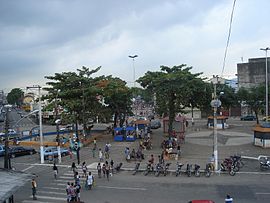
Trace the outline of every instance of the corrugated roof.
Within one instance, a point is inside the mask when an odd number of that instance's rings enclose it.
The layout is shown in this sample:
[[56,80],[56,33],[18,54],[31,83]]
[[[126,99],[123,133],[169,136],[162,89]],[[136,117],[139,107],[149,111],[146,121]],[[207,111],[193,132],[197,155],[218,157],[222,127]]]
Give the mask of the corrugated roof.
[[0,169],[0,178],[1,182],[0,193],[0,202],[2,202],[9,198],[12,194],[13,196],[17,190],[18,190],[25,185],[24,184],[28,182],[30,185],[29,181],[34,177],[34,175],[21,172],[14,171],[12,170]]

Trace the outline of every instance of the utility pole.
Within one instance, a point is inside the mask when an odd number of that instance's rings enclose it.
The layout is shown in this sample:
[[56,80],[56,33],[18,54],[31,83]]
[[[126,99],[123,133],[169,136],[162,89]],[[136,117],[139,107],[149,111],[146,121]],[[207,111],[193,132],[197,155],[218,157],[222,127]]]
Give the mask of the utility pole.
[[40,134],[40,156],[41,164],[45,163],[44,162],[44,151],[43,136],[42,121],[41,103],[41,86],[37,85],[33,85],[32,87],[27,87],[27,89],[38,89],[38,96],[39,100],[38,104],[39,108],[39,118]]
[[134,89],[136,86],[136,81],[135,68],[135,58],[139,56],[137,55],[129,55],[129,58],[132,58],[133,62],[133,75]]
[[266,63],[265,70],[266,74],[265,79],[265,86],[266,90],[265,99],[266,103],[265,110],[266,122],[268,122],[268,111],[269,113],[268,104],[269,104],[268,99],[269,101],[268,92],[268,65],[267,61],[268,63],[267,56],[267,51],[270,50],[270,48],[268,47],[264,48],[262,48],[259,50],[265,51],[265,65]]
[[219,77],[214,75],[212,79],[212,82],[214,86],[213,100],[211,101],[211,105],[213,108],[213,153],[215,161],[215,170],[218,171],[218,150],[217,133],[217,108],[221,106],[221,101],[217,98],[216,87],[217,84],[220,84],[221,81]]
[[5,119],[5,151],[4,164],[4,168],[7,169],[11,169],[10,157],[9,152],[9,135],[8,131],[9,127],[9,122],[8,113],[9,115],[9,110],[7,107],[6,111],[5,116],[6,114]]
[[58,159],[58,163],[61,163],[61,155],[60,142],[59,127],[60,122],[61,124],[61,119],[58,119],[58,105],[57,101],[58,97],[58,94],[60,90],[56,90],[55,106],[55,119],[56,119],[55,121],[57,134],[57,138],[56,139],[57,143]]

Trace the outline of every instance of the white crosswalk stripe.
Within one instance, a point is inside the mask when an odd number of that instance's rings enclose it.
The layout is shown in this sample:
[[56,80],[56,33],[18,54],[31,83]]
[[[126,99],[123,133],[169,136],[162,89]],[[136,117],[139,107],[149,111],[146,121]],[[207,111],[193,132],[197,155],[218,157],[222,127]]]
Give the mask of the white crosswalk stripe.
[[[38,189],[37,194],[37,200],[32,200],[32,196],[30,196],[28,200],[23,200],[22,203],[55,203],[66,202],[67,195],[66,194],[66,188],[67,182],[74,182],[74,174],[72,170],[68,170],[63,173],[56,178],[58,179],[52,179],[52,180],[49,184]],[[97,175],[97,172],[96,167],[98,163],[99,162],[95,162],[87,166],[88,170],[87,175],[89,171],[91,171],[93,175]],[[81,185],[84,185],[86,179],[82,170],[79,166],[77,170],[79,174],[80,175]]]
[[[45,196],[38,195],[36,196],[38,200],[41,199],[49,200],[60,201],[65,201],[68,199],[60,197]],[[30,198],[32,197],[31,195]]]
[[49,202],[45,201],[47,202],[44,201],[32,200],[31,200],[25,200],[21,202],[24,203],[52,203],[54,202]]

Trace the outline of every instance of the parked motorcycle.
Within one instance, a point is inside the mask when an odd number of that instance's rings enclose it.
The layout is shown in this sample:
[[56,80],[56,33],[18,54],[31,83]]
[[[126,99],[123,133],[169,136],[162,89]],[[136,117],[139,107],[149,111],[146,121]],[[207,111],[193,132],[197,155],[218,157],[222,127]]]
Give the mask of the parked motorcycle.
[[153,168],[151,163],[148,163],[145,171],[144,172],[145,177],[146,176],[152,171],[153,171]]
[[239,169],[243,167],[244,165],[243,161],[242,160],[241,156],[237,155],[234,155],[229,157],[232,159],[234,165]]
[[116,171],[119,172],[123,164],[122,162],[118,164],[117,165],[115,168]]
[[212,172],[212,168],[211,163],[207,163],[209,164],[206,164],[205,175],[206,177],[210,177]]
[[187,164],[186,173],[188,177],[191,177],[192,164]]
[[200,166],[196,164],[195,163],[194,170],[194,175],[197,177],[201,176],[200,175],[200,170],[199,172]]
[[164,175],[165,177],[168,173],[169,167],[171,164],[172,163],[166,163],[164,171]]
[[266,158],[261,161],[260,162],[260,169],[262,170],[266,170],[270,169],[270,162],[268,158]]
[[224,162],[220,164],[220,167],[221,171],[228,171],[231,176],[234,176],[236,174],[235,165],[234,164],[229,162],[227,163],[225,162],[224,164]]
[[139,161],[138,163],[136,163],[134,170],[133,175],[136,175],[137,171],[138,172],[140,165]]
[[155,171],[155,175],[157,178],[160,174],[161,173],[164,171],[164,165],[160,163],[157,163]]
[[184,165],[184,164],[177,162],[176,167],[176,173],[175,171],[176,177],[180,175],[181,175],[181,169]]

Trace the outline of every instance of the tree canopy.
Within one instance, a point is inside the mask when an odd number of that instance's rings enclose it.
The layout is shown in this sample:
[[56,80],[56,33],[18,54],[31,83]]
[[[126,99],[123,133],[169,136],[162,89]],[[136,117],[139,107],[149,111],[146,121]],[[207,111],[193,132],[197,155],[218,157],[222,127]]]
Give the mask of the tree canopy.
[[188,67],[186,64],[182,64],[182,65],[170,67],[166,66],[160,66],[161,71],[152,72],[148,71],[145,75],[141,77],[137,80],[141,85],[143,87],[156,94],[157,112],[164,115],[169,115],[169,131],[173,130],[172,129],[172,122],[175,117],[176,113],[181,113],[186,106],[190,106],[192,102],[193,106],[199,106],[199,100],[198,102],[199,95],[204,89],[197,86],[204,87],[204,82],[199,76],[203,73],[190,73],[192,67]]
[[14,104],[15,106],[15,104],[19,106],[21,106],[22,102],[23,102],[24,92],[19,88],[15,88],[13,89],[9,92],[7,96],[7,100],[9,104]]

